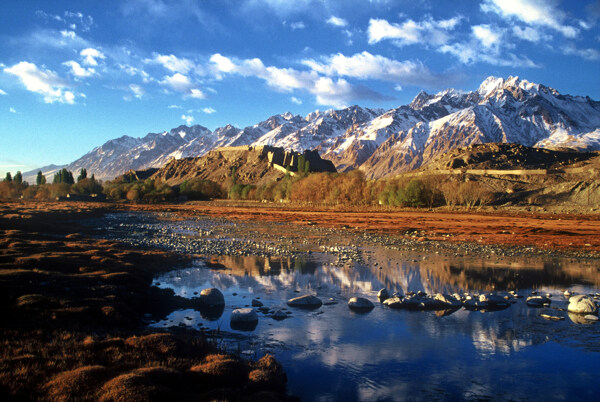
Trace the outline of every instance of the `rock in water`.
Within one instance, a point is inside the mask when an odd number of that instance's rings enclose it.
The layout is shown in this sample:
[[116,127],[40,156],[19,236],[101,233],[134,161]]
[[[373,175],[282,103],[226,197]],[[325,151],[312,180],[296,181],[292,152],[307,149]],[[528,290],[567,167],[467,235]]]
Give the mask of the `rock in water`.
[[374,304],[372,302],[365,298],[359,297],[354,297],[349,300],[348,305],[350,309],[355,311],[362,312],[366,312],[371,310],[374,308]]
[[377,295],[379,301],[382,302],[389,298],[390,296],[388,291],[386,291],[388,290],[384,288],[380,290],[379,291]]
[[272,316],[272,318],[278,321],[283,320],[289,317],[288,315],[281,310],[277,310]]
[[434,295],[434,299],[439,305],[440,303],[440,308],[458,308],[462,306],[462,301],[454,296],[452,296],[445,294],[438,293]]
[[552,300],[544,296],[535,295],[537,296],[531,296],[526,299],[526,304],[531,307],[542,307],[546,304],[550,304]]
[[200,301],[205,305],[210,307],[223,306],[225,305],[224,297],[222,293],[219,289],[215,288],[208,288],[202,290],[200,294]]
[[288,300],[287,304],[292,307],[295,307],[309,309],[314,309],[318,308],[322,306],[322,301],[318,298],[312,295],[305,295]]
[[383,301],[383,304],[389,307],[394,308],[402,308],[402,298],[398,297],[391,297],[393,298],[389,298]]
[[255,329],[258,323],[258,316],[255,311],[251,308],[243,308],[241,309],[237,309],[232,312],[230,320],[230,325],[232,329],[240,330],[251,331]]
[[598,308],[594,302],[592,298],[586,295],[577,295],[569,298],[569,303],[567,308],[569,312],[580,314],[598,314]]
[[264,304],[260,301],[256,299],[254,299],[251,301],[251,305],[254,307],[262,307],[263,305]]

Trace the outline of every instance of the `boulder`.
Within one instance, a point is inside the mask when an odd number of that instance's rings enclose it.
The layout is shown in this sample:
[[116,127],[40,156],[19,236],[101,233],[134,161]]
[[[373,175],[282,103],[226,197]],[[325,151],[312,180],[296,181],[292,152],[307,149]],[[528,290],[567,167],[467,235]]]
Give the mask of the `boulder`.
[[374,308],[374,304],[372,302],[365,298],[359,297],[353,297],[348,301],[348,305],[351,310],[362,312],[366,312],[371,310]]
[[531,296],[526,299],[526,304],[531,307],[542,307],[546,304],[550,304],[551,300],[547,297],[538,295],[533,295],[535,296]]
[[479,301],[482,303],[487,303],[487,310],[500,310],[506,308],[510,306],[510,302],[508,300],[501,296],[493,294],[484,294],[479,296]]
[[279,321],[283,320],[289,317],[288,315],[281,310],[278,310],[274,313],[273,313],[271,317],[276,320]]
[[287,304],[291,307],[303,308],[308,309],[315,309],[321,307],[323,303],[320,299],[312,295],[305,295],[288,300]]
[[252,299],[251,304],[254,307],[262,307],[263,305],[264,304],[260,301],[256,299]]
[[206,306],[214,307],[219,306],[224,306],[225,304],[224,296],[220,290],[216,288],[208,288],[202,290],[200,294],[200,301]]
[[402,308],[402,298],[398,297],[392,297],[383,301],[383,304],[391,308]]
[[598,308],[592,298],[586,295],[577,295],[571,297],[567,308],[569,312],[580,314],[598,314]]
[[258,316],[254,309],[250,308],[243,308],[241,309],[237,309],[232,312],[230,320],[230,325],[232,329],[240,330],[251,331],[255,329],[258,323]]
[[387,289],[384,288],[380,290],[379,291],[377,295],[379,301],[382,302],[389,298],[390,298],[389,291],[388,293]]
[[452,296],[445,294],[438,293],[434,295],[434,300],[441,306],[439,307],[445,309],[450,308],[458,308],[462,306],[462,302],[454,296]]

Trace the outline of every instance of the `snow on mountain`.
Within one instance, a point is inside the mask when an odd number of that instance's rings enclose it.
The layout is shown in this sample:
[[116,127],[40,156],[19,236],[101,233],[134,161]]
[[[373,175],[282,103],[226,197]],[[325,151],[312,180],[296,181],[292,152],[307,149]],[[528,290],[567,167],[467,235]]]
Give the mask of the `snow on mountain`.
[[489,142],[507,142],[539,147],[568,147],[590,150],[600,150],[600,103],[587,97],[563,95],[554,89],[514,77],[505,78],[489,77],[475,91],[465,92],[449,89],[432,95],[422,91],[409,104],[385,111],[354,106],[340,110],[316,111],[304,117],[287,112],[242,129],[227,125],[212,132],[203,126],[182,126],[160,133],[151,133],[142,138],[125,136],[111,140],[65,167],[73,172],[83,167],[101,179],[111,179],[131,169],[141,169],[163,166],[169,159],[203,155],[213,149],[226,146],[251,145],[270,145],[298,151],[316,148],[325,159],[331,159],[340,171],[360,168],[370,177],[382,177],[417,168],[438,155],[457,147]]
[[[451,95],[453,108],[462,104],[466,107],[441,118],[418,124],[406,132],[400,132],[375,151],[367,161],[360,166],[368,177],[380,177],[399,173],[417,168],[439,155],[457,147],[490,142],[518,143],[523,145],[541,147],[567,147],[590,150],[600,150],[600,103],[585,97],[576,97],[560,94],[554,89],[514,77],[506,79],[490,77],[475,92],[463,94],[446,90],[446,95]],[[413,108],[436,106],[444,97],[443,93],[433,96],[421,92],[412,103]]]

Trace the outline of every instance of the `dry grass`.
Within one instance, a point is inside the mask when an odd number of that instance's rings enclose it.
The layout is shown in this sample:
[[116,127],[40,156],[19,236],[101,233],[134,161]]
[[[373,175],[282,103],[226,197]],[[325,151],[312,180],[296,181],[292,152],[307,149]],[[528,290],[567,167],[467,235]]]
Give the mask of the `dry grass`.
[[[146,313],[160,319],[175,309],[191,307],[186,300],[174,296],[172,291],[160,290],[150,286],[155,274],[186,262],[180,256],[158,251],[129,250],[113,242],[86,237],[85,229],[73,224],[74,218],[96,216],[101,210],[79,205],[48,204],[46,210],[37,204],[0,204],[0,313],[4,319],[0,331],[0,400],[10,399],[63,401],[98,400],[112,401],[161,400],[210,400],[224,397],[228,400],[252,400],[252,389],[248,373],[255,368],[252,363],[221,355],[212,356],[216,351],[201,333],[178,329],[170,333],[150,331],[142,318]],[[284,390],[273,394],[278,400],[287,399]]]

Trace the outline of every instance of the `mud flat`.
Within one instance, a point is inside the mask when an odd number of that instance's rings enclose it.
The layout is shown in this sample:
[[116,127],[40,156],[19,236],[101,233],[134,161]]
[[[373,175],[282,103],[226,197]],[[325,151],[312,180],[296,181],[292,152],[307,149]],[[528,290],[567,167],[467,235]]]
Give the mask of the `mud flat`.
[[210,330],[173,328],[169,331],[148,327],[148,322],[158,319],[174,309],[190,307],[190,301],[173,295],[172,291],[150,286],[155,275],[189,264],[189,258],[181,254],[153,249],[133,249],[121,243],[90,237],[88,227],[80,224],[81,220],[101,218],[110,208],[103,204],[57,203],[0,203],[0,311],[3,321],[0,331],[0,393],[1,399],[50,400],[141,400],[173,398],[178,400],[223,399],[286,400],[286,376],[279,363],[269,356],[253,362],[222,354],[210,338]]

